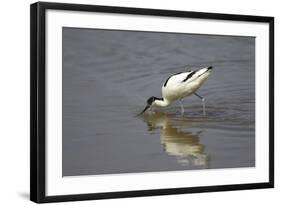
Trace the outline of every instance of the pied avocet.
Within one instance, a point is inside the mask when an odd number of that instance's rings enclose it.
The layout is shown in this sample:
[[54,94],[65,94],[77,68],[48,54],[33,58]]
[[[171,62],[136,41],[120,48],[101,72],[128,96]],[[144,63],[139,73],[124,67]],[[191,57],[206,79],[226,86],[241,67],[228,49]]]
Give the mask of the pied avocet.
[[212,70],[212,66],[208,66],[210,67],[199,69],[201,70],[193,71],[181,72],[170,76],[165,82],[162,87],[162,98],[154,97],[155,96],[150,97],[147,101],[147,105],[144,109],[140,114],[143,114],[147,109],[155,106],[156,107],[164,107],[168,106],[175,101],[179,100],[181,108],[181,113],[184,114],[184,108],[182,103],[182,99],[193,94],[200,98],[202,101],[203,109],[203,113],[205,116],[205,102],[204,98],[196,93],[196,92],[206,80],[210,74],[211,70]]

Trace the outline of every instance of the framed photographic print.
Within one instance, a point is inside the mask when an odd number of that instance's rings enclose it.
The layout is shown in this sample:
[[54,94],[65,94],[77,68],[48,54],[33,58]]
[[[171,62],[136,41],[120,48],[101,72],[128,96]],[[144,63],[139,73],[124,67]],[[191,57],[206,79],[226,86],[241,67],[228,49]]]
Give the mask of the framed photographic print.
[[274,182],[274,18],[270,17],[134,8],[40,2],[31,5],[31,166],[30,197],[32,201],[40,203],[47,202],[100,199],[189,193],[266,188],[273,188]]

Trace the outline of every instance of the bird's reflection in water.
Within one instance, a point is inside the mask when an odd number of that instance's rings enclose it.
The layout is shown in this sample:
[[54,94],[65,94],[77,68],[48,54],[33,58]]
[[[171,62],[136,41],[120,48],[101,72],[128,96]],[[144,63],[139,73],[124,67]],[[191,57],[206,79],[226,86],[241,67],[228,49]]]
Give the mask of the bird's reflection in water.
[[160,128],[160,141],[163,146],[165,151],[171,156],[175,156],[177,160],[181,165],[186,166],[191,168],[208,168],[208,156],[204,152],[204,145],[200,143],[199,136],[202,131],[199,131],[195,133],[181,129],[189,122],[188,118],[182,117],[177,119],[175,115],[168,114],[161,112],[156,112],[152,113],[147,113],[142,117],[147,124],[149,131],[153,131]]

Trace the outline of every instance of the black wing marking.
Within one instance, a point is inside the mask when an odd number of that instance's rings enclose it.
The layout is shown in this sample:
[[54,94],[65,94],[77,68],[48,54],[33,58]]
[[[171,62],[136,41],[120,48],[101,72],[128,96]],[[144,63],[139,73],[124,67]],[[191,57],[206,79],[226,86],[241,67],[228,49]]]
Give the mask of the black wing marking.
[[183,72],[179,72],[179,73],[174,74],[168,77],[164,84],[164,86],[165,88],[168,82],[171,77],[182,73]]
[[196,71],[192,71],[192,72],[187,75],[187,77],[181,82],[185,82],[190,78],[196,73]]

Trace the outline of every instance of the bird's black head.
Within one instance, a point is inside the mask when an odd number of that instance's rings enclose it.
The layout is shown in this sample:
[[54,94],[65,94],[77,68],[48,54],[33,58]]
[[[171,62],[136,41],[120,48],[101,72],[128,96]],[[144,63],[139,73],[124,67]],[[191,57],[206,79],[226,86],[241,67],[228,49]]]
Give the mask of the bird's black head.
[[153,96],[149,98],[148,98],[146,107],[144,109],[139,115],[143,114],[146,110],[150,108],[155,100],[160,99],[158,98]]
[[147,104],[147,105],[151,106],[153,102],[157,99],[157,98],[153,96],[149,98],[148,97]]

